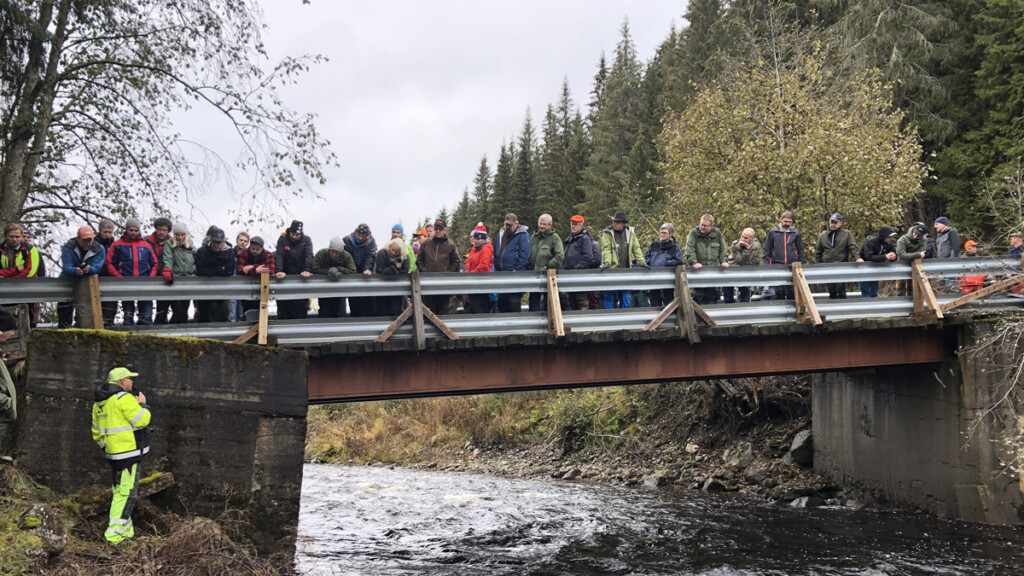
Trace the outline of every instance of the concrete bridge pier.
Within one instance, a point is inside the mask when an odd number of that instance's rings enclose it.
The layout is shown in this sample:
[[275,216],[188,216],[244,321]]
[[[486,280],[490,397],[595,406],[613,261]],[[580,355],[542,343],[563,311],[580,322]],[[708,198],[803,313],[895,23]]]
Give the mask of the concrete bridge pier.
[[108,370],[121,364],[141,374],[134,384],[145,393],[154,414],[149,434],[152,454],[142,463],[143,478],[156,470],[173,473],[177,484],[159,498],[161,503],[176,511],[215,518],[228,507],[243,510],[258,531],[253,535],[260,552],[293,554],[298,519],[306,425],[307,395],[307,358],[304,352],[253,346],[238,346],[207,340],[135,335],[119,332],[82,330],[33,330],[29,340],[27,368],[14,441],[14,453],[22,467],[49,487],[70,492],[92,485],[109,486],[109,469],[90,434],[93,391],[105,381]]
[[957,331],[959,355],[942,363],[907,366],[890,366],[843,373],[824,373],[813,377],[813,406],[814,470],[844,485],[859,485],[891,501],[911,505],[939,515],[971,521],[998,524],[1024,524],[1024,476],[1005,465],[1013,460],[1024,430],[1024,419],[1018,419],[1021,393],[1009,395],[1008,403],[992,408],[1007,391],[1005,367],[1020,361],[1024,346],[1006,346],[973,356],[962,351],[977,344],[983,335],[994,328],[990,322],[978,322],[945,328]]

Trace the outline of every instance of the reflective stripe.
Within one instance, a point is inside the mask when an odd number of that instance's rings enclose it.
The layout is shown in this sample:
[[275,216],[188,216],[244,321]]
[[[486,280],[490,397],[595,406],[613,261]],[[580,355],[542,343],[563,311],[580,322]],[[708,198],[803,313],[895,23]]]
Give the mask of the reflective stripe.
[[130,524],[130,519],[112,518],[109,519],[109,524],[112,525],[119,525]]
[[92,429],[98,432],[100,431],[100,428],[95,424],[93,424],[92,427]]
[[133,527],[129,525],[121,528],[108,527],[104,534],[124,534],[129,532],[133,532]]
[[120,399],[123,396],[129,392],[127,392],[122,390],[122,391],[116,393],[116,399]]
[[143,417],[144,417],[147,412],[146,408],[142,408],[129,422],[133,425],[137,424],[139,420]]
[[104,435],[108,435],[116,433],[132,431],[136,429],[134,426],[128,425],[130,426],[123,426],[115,428],[99,429],[99,434]]
[[140,450],[134,450],[126,452],[115,454],[107,454],[105,459],[112,460],[121,460],[130,458],[142,455],[149,453],[149,448],[148,446]]
[[105,443],[102,439],[98,441],[97,442],[97,443],[101,449],[105,448]]

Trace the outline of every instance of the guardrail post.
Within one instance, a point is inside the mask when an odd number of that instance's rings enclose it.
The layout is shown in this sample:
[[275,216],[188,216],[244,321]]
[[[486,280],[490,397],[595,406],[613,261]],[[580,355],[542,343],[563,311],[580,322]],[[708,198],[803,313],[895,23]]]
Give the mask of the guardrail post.
[[793,277],[793,283],[797,317],[798,321],[803,324],[818,325],[822,324],[822,320],[816,307],[813,296],[802,269],[802,264],[799,262],[793,262],[791,266]]
[[560,337],[565,335],[565,331],[557,284],[557,271],[553,269],[547,269],[547,305],[548,327],[548,332]]
[[684,265],[675,266],[676,297],[679,301],[679,309],[681,313],[677,313],[676,319],[680,337],[688,339],[691,344],[700,342],[700,338],[697,327],[693,301],[691,297]]
[[99,330],[103,329],[103,320],[100,294],[99,279],[97,275],[91,274],[85,277],[76,278],[73,287],[73,305],[78,319],[76,323],[83,328]]
[[260,299],[259,310],[258,333],[257,341],[259,345],[266,345],[268,338],[269,304],[269,273],[260,273]]
[[[942,308],[938,304],[936,298],[926,275],[924,271],[921,259],[916,259],[911,262],[912,276],[913,311],[912,316],[916,317],[933,315],[938,318],[944,317]],[[929,308],[926,311],[925,304]]]
[[421,298],[420,275],[419,270],[415,270],[410,274],[411,286],[411,299],[413,330],[413,337],[417,350],[423,350],[426,348],[423,312],[424,307]]

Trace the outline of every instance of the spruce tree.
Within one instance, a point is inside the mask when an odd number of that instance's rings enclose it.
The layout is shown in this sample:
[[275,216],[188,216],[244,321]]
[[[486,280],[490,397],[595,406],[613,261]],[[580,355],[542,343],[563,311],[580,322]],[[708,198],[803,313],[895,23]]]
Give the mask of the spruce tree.
[[598,66],[598,70],[594,77],[593,87],[591,91],[591,99],[588,105],[587,125],[591,129],[597,120],[603,99],[605,85],[607,81],[608,73],[605,54],[602,51]]
[[511,211],[511,205],[513,174],[513,167],[516,156],[514,143],[510,143],[506,146],[504,142],[501,147],[497,166],[493,181],[493,190],[491,203],[494,207],[491,213],[497,215],[492,222],[485,222],[489,228],[492,223],[496,228],[501,226],[505,215]]
[[631,173],[627,162],[642,132],[641,103],[641,90],[642,66],[629,32],[628,20],[621,27],[622,38],[617,46],[615,60],[602,89],[597,118],[592,128],[592,150],[583,180],[584,201],[577,208],[589,219],[608,220],[616,210],[628,211],[636,208],[635,201],[639,184]]
[[499,214],[499,209],[492,200],[493,176],[488,164],[485,155],[481,160],[474,182],[471,216],[477,222],[483,222],[490,232],[492,226],[502,218],[503,214]]
[[476,222],[471,211],[471,202],[469,189],[465,187],[460,201],[451,217],[448,236],[456,245],[460,254],[465,254],[469,247],[469,235],[475,226]]
[[518,151],[516,156],[513,170],[510,203],[510,211],[518,215],[520,222],[524,223],[533,228],[539,213],[536,206],[538,159],[537,143],[530,112],[528,107],[522,129],[520,133]]

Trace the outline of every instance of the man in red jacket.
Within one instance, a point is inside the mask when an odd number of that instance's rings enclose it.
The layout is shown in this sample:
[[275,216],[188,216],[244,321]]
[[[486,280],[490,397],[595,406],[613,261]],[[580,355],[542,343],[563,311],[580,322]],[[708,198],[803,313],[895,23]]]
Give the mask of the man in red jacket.
[[[475,227],[471,237],[472,246],[466,256],[466,272],[490,272],[493,268],[493,249],[488,237],[486,228],[482,222]],[[481,314],[490,312],[490,294],[469,294],[468,299],[468,312],[474,314]]]
[[[107,256],[105,268],[110,276],[123,277],[136,277],[155,276],[157,272],[157,262],[152,246],[141,236],[141,221],[136,218],[129,218],[126,222],[124,235],[112,244]],[[138,325],[152,325],[153,301],[122,301],[121,305],[124,312],[123,326],[131,326],[136,324],[135,312],[138,307]]]

